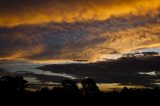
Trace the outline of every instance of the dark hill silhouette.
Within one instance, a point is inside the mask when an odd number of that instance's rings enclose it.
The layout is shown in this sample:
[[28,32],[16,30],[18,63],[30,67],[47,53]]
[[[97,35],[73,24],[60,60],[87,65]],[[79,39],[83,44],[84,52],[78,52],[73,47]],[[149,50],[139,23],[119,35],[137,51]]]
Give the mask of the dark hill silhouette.
[[159,66],[160,60],[160,56],[148,56],[146,57],[123,57],[116,60],[103,61],[95,63],[81,64],[60,64],[46,65],[38,68],[38,69],[50,71],[57,73],[65,73],[73,75],[78,75],[77,79],[82,79],[85,77],[90,77],[95,79],[97,81],[95,82],[112,83],[117,83],[126,84],[139,85],[153,87],[157,85],[155,85],[151,84],[156,82],[154,81],[159,78],[156,76],[154,76],[140,75],[139,72],[152,72],[150,71],[160,72],[160,64]]
[[135,69],[146,69],[148,70],[153,69],[157,70],[155,69],[160,69],[160,64],[159,66],[160,60],[160,56],[150,56],[148,57],[123,57],[116,60],[103,61],[94,63],[82,64],[58,64],[48,65],[40,67],[39,68],[39,69],[50,70],[58,69],[59,67],[59,70],[63,70],[63,68],[66,68],[66,70],[70,69],[71,71],[73,70],[77,70],[77,69],[79,70],[87,68],[87,69],[92,68],[90,69],[100,68],[99,70],[103,69],[101,68],[112,69],[132,69],[130,68]]

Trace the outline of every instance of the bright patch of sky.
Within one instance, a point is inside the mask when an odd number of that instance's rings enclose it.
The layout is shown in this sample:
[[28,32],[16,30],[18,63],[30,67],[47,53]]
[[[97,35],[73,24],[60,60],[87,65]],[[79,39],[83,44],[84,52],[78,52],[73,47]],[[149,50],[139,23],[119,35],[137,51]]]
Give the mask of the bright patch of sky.
[[140,49],[132,51],[133,53],[136,52],[159,52],[160,54],[160,48],[151,48],[147,49]]

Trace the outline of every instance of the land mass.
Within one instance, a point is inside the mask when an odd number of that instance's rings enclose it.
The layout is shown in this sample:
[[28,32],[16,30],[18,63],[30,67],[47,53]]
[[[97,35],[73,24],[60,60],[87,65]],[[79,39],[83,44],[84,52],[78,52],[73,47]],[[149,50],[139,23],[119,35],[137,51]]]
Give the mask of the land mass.
[[[118,83],[125,84],[151,86],[151,87],[156,86],[158,86],[153,83],[158,83],[155,81],[159,79],[160,67],[159,62],[160,64],[160,56],[149,56],[145,57],[123,57],[116,60],[102,61],[94,63],[89,63],[85,64],[81,63],[77,64],[76,63],[68,64],[59,64],[47,65],[37,68],[45,71],[49,71],[57,73],[66,73],[77,77],[77,79],[82,79],[86,77],[90,77],[95,79],[96,82],[105,83]],[[155,75],[148,75],[146,74],[142,75],[138,73],[140,72],[151,72],[153,71],[157,74]]]

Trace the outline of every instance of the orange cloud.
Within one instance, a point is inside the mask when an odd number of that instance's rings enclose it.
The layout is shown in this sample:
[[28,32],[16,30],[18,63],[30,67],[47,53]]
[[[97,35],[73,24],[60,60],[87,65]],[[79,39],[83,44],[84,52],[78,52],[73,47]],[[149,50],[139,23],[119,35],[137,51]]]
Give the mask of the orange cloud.
[[105,57],[104,54],[116,53],[120,52],[125,53],[137,49],[141,48],[145,48],[160,47],[160,38],[159,34],[160,28],[160,18],[158,14],[154,15],[151,13],[143,15],[137,15],[131,14],[123,16],[114,17],[114,16],[107,20],[101,21],[80,22],[72,23],[52,23],[41,25],[22,25],[11,27],[5,28],[0,28],[0,49],[1,47],[0,55],[0,59],[9,59],[14,60],[12,59],[28,60],[36,62],[39,61],[53,62],[53,60],[62,60],[83,59],[96,60],[101,57]]
[[54,60],[61,60],[84,59],[95,60],[100,57],[104,57],[104,53],[129,52],[135,49],[144,48],[160,47],[160,9],[160,1],[158,0],[100,0],[56,0],[0,0],[0,49],[0,60],[5,59],[12,60],[16,59],[21,60],[26,60],[38,62],[39,61],[44,61],[51,62]]
[[66,0],[36,0],[30,0],[32,1],[26,0],[0,0],[0,26],[15,26],[23,24],[39,24],[53,22],[80,22],[92,20],[105,20],[112,16],[120,16],[125,15],[130,13],[135,14],[144,14],[149,11],[155,12],[156,14],[156,9],[160,8],[160,1],[158,0]]

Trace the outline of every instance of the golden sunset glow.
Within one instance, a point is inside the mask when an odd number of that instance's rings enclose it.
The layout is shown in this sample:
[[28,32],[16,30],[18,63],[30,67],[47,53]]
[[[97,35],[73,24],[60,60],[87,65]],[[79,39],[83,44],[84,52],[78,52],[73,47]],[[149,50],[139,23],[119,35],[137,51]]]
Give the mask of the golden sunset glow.
[[[112,16],[122,16],[128,14],[146,14],[148,11],[154,13],[152,14],[156,14],[160,6],[160,1],[158,0],[107,0],[100,0],[102,1],[96,0],[70,0],[66,1],[60,0],[51,0],[41,1],[35,5],[36,0],[29,1],[25,0],[17,0],[17,2],[13,2],[9,0],[1,0],[0,7],[0,13],[1,11],[0,18],[0,26],[14,26],[24,24],[39,24],[53,22],[59,22],[57,23],[66,22],[77,22],[77,21],[81,22],[95,20],[105,20]],[[4,7],[8,6],[8,8]],[[16,4],[13,6],[11,5]]]
[[[109,55],[114,58],[117,58],[121,54],[129,52],[133,50],[143,48],[147,48],[160,47],[160,1],[158,0],[91,0],[44,0],[34,0],[30,1],[26,0],[18,0],[14,1],[6,0],[0,0],[0,42],[1,46],[0,57],[1,60],[5,59],[10,60],[24,60],[36,62],[44,62],[49,63],[53,61],[63,60],[86,59],[90,61],[95,61],[101,58],[105,58]],[[112,53],[117,55],[111,55]]]

